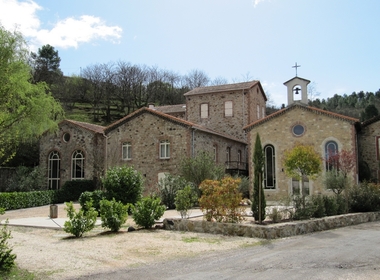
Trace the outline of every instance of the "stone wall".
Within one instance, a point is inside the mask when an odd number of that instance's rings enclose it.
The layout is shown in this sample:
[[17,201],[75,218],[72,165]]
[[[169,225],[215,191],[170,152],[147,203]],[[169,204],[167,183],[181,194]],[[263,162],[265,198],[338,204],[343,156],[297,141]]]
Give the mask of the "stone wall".
[[164,229],[168,230],[185,231],[226,235],[247,237],[271,239],[281,238],[326,230],[380,220],[380,212],[370,212],[368,213],[356,213],[308,220],[266,225],[230,223],[221,223],[187,219],[164,219],[163,224]]

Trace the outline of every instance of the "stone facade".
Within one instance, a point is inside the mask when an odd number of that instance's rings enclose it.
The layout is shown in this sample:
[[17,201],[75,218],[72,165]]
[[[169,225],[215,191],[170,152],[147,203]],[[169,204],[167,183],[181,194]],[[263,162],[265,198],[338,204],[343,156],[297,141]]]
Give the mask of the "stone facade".
[[[339,150],[347,150],[356,152],[356,132],[355,125],[358,120],[318,109],[300,104],[296,103],[288,107],[250,125],[245,128],[249,135],[249,153],[253,155],[254,143],[257,134],[259,134],[263,148],[270,144],[274,149],[275,185],[273,189],[265,189],[266,199],[274,201],[279,200],[286,197],[293,192],[292,187],[293,181],[285,175],[283,163],[282,163],[285,151],[292,148],[297,143],[314,146],[317,153],[324,159],[326,151],[326,144],[330,141],[337,143]],[[325,165],[323,165],[323,173],[314,181],[309,181],[309,195],[316,194],[326,193],[322,180],[325,170]],[[296,125],[300,125],[304,128],[304,132],[298,136],[294,133],[293,129]],[[354,183],[357,172],[357,166],[355,166],[354,174],[351,178]],[[250,174],[253,174],[254,168],[250,161]]]
[[361,180],[369,180],[378,182],[380,174],[380,141],[379,143],[380,135],[380,116],[377,116],[363,123],[360,130],[358,139],[358,143],[360,148],[359,153],[359,163],[361,166],[362,173],[360,177]]
[[[40,161],[42,165],[48,167],[48,180],[50,188],[58,188],[68,181],[80,177],[79,179],[92,179],[99,180],[107,169],[114,166],[130,165],[143,174],[145,179],[145,186],[147,190],[154,188],[160,177],[167,173],[177,175],[180,163],[184,157],[191,157],[203,150],[215,155],[216,164],[225,164],[227,170],[231,169],[230,162],[234,161],[234,169],[242,169],[247,172],[246,161],[248,160],[247,143],[242,129],[243,125],[257,119],[257,109],[264,112],[266,98],[259,81],[252,82],[201,88],[193,96],[194,90],[185,104],[166,106],[143,108],[119,120],[107,127],[98,126],[86,123],[66,120],[59,124],[59,130],[56,134],[46,133],[42,138],[40,144]],[[212,111],[209,123],[197,120],[194,116],[199,114],[199,106],[194,103],[199,102],[203,99],[208,102]],[[161,141],[166,141],[171,153],[164,158],[160,157]],[[224,118],[224,103],[227,99],[232,102],[231,116]],[[78,161],[74,161],[73,156],[80,152]],[[123,156],[123,149],[128,152],[128,156]],[[191,108],[198,111],[192,113]]]

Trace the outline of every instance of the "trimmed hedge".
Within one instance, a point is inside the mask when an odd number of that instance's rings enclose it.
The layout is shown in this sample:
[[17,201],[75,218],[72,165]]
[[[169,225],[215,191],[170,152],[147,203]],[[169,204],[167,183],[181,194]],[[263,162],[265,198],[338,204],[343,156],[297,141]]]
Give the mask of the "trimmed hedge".
[[62,189],[56,190],[37,191],[25,192],[6,192],[0,193],[0,208],[4,208],[6,210],[11,210],[34,207],[42,206],[50,204],[68,202],[73,201],[77,201],[82,193],[86,191],[93,191],[95,188],[95,183],[91,180],[78,180],[76,181],[69,181],[65,183]]

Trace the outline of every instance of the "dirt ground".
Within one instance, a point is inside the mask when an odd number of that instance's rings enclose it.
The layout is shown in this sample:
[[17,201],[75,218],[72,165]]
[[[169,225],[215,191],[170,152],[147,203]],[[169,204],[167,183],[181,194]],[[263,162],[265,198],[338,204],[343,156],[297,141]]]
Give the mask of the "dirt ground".
[[[86,275],[103,272],[112,271],[123,268],[142,266],[155,262],[159,262],[179,258],[193,258],[209,252],[224,251],[232,249],[256,245],[260,243],[260,239],[214,235],[197,233],[168,231],[160,229],[127,231],[129,226],[136,226],[130,217],[119,233],[111,233],[99,226],[81,238],[74,238],[62,230],[9,226],[12,232],[12,239],[8,241],[13,247],[13,251],[17,256],[16,262],[19,267],[35,273],[40,279],[74,279]],[[34,217],[46,217],[49,213],[49,206],[9,211],[2,216],[0,220]],[[58,207],[58,218],[67,218],[63,204]],[[174,214],[166,211],[165,215]]]

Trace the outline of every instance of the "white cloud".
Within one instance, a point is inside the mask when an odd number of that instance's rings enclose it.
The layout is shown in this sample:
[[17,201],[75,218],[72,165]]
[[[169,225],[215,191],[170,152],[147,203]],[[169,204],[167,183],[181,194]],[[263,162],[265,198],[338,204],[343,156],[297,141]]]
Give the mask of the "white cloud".
[[15,0],[0,0],[0,19],[2,25],[9,30],[14,30],[15,28],[31,41],[31,48],[34,49],[33,45],[42,45],[49,44],[55,47],[68,48],[72,47],[77,48],[80,43],[87,43],[98,39],[107,40],[116,44],[121,37],[122,29],[118,26],[108,26],[103,20],[98,17],[83,15],[77,19],[72,17],[57,21],[51,29],[42,29],[40,20],[37,16],[37,11],[44,9],[32,0],[28,0],[23,2]]

